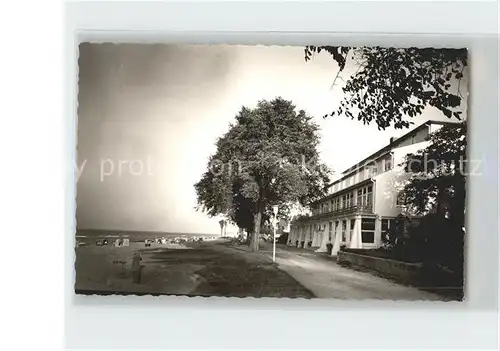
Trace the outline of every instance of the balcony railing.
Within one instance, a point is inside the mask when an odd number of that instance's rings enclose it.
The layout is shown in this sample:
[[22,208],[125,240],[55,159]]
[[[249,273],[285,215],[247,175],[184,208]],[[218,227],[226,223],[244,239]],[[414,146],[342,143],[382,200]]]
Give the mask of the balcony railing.
[[371,203],[364,205],[353,205],[339,209],[324,212],[320,213],[316,213],[311,216],[311,219],[317,219],[330,216],[338,216],[338,215],[354,213],[358,214],[372,214],[373,212],[373,206]]

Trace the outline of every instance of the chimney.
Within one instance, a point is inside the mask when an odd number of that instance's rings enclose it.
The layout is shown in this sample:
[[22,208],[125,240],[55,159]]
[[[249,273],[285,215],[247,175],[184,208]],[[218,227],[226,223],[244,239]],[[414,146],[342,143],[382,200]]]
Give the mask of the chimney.
[[390,137],[389,145],[390,144],[392,144],[395,138],[394,137]]

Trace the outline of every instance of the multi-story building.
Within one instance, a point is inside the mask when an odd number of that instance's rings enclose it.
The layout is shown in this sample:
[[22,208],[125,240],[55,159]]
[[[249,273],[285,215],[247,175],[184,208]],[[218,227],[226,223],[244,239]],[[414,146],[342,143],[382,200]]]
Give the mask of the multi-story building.
[[430,120],[398,138],[391,138],[388,145],[362,160],[343,172],[340,178],[329,185],[328,194],[321,199],[310,204],[311,215],[302,217],[292,222],[290,232],[288,244],[300,247],[310,247],[319,252],[326,252],[328,243],[333,244],[332,255],[336,255],[342,245],[351,248],[376,249],[382,245],[381,234],[389,228],[397,216],[403,213],[411,215],[398,195],[404,186],[408,178],[408,173],[400,166],[406,155],[425,148],[429,145],[428,136],[447,123]]

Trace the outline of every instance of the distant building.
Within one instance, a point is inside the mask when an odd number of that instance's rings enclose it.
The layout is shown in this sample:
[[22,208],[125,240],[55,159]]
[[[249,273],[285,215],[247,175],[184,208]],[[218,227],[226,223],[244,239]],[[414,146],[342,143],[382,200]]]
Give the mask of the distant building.
[[399,164],[403,161],[406,155],[425,148],[429,145],[428,136],[449,122],[428,121],[399,138],[391,138],[389,144],[343,172],[341,177],[329,186],[328,195],[310,205],[311,215],[298,218],[291,223],[288,245],[314,248],[319,252],[326,252],[328,243],[333,244],[332,255],[336,255],[342,245],[352,248],[374,249],[381,246],[381,234],[391,226],[397,216],[401,214],[411,215],[411,211],[407,208],[398,195],[408,179],[408,175]]

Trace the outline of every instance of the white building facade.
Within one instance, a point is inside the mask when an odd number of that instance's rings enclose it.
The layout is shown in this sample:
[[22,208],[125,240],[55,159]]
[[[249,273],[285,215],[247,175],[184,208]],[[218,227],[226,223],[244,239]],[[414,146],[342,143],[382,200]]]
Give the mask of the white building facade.
[[391,139],[389,144],[343,172],[341,177],[330,185],[326,196],[310,205],[311,215],[300,218],[291,223],[288,245],[313,249],[318,252],[326,252],[328,243],[332,245],[332,256],[336,255],[342,245],[351,248],[374,249],[379,248],[382,243],[382,233],[390,228],[391,224],[397,216],[408,211],[403,203],[399,203],[398,195],[408,179],[408,175],[400,165],[406,155],[425,148],[429,145],[428,136],[446,123],[442,122],[428,121],[398,139]]

